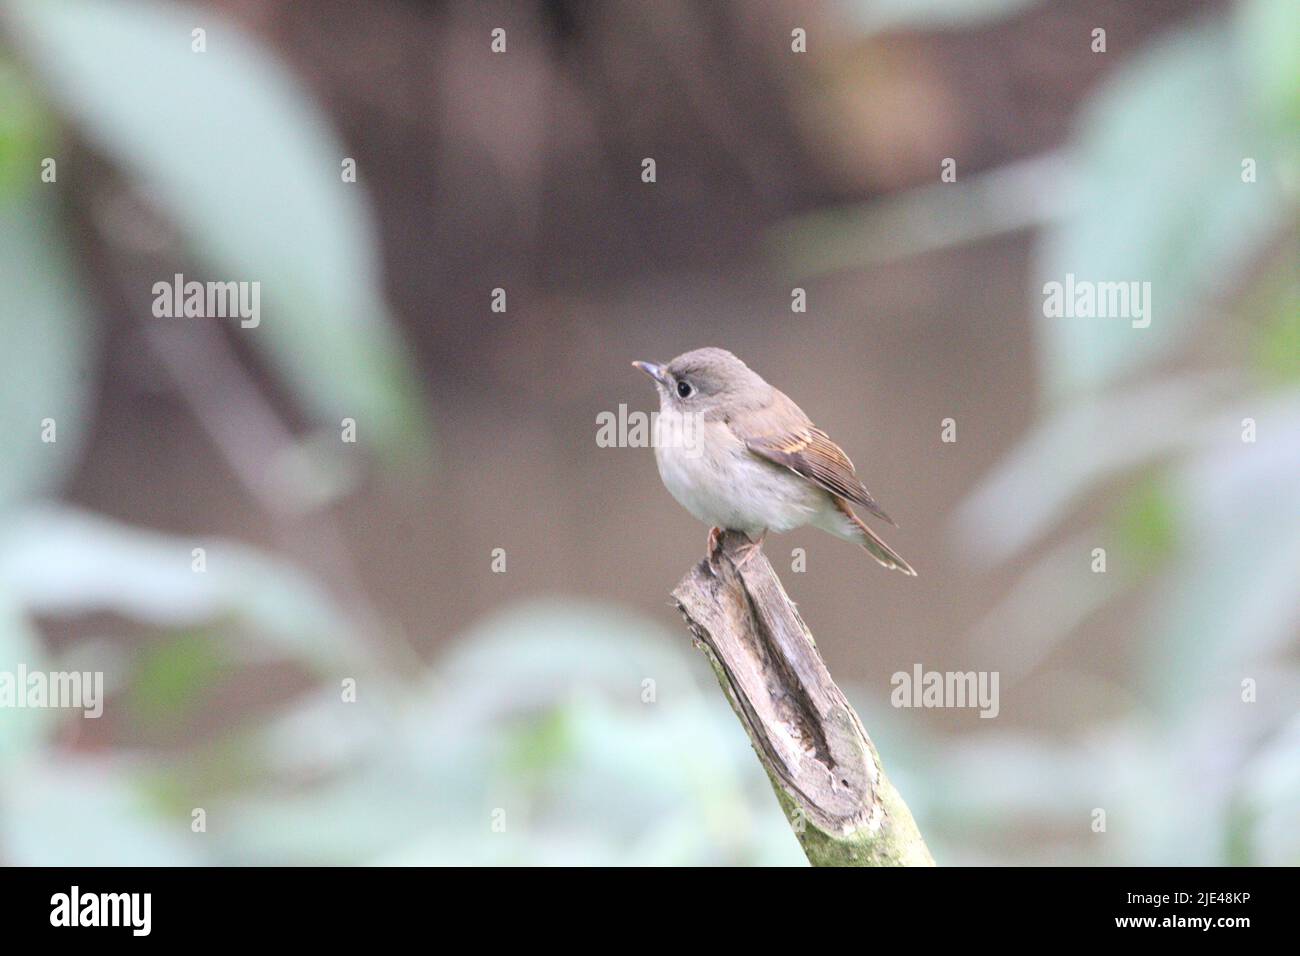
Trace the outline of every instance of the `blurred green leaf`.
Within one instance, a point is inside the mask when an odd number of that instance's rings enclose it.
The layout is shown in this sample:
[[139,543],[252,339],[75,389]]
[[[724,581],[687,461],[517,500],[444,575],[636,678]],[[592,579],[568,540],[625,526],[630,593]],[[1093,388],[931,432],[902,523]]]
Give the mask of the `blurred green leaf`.
[[1251,409],[1265,435],[1254,443],[1242,442],[1237,430],[1225,430],[1216,446],[1178,466],[1170,482],[1178,513],[1186,518],[1181,522],[1178,560],[1170,567],[1168,588],[1155,595],[1153,638],[1143,647],[1147,663],[1144,671],[1155,701],[1164,713],[1178,717],[1205,706],[1205,699],[1225,695],[1236,699],[1239,681],[1294,642],[1300,613],[1300,593],[1296,587],[1296,569],[1300,567],[1300,408],[1300,393],[1290,392],[1268,400],[1256,399]]
[[1269,281],[1261,292],[1260,309],[1264,314],[1253,341],[1253,364],[1265,382],[1271,384],[1300,384],[1300,280],[1293,259]]
[[[310,792],[281,790],[236,794],[221,815],[229,824],[221,844],[230,859],[438,864],[799,863],[804,861],[736,719],[718,693],[702,694],[695,675],[711,682],[706,663],[691,656],[688,642],[667,640],[664,631],[619,608],[572,601],[533,601],[491,616],[467,632],[418,694],[377,702],[363,693],[357,705],[340,705],[336,693],[307,697],[267,730],[255,752],[266,763],[270,780],[316,772],[325,776]],[[654,701],[643,700],[643,680],[656,681]],[[496,810],[504,810],[504,830],[492,828]]]
[[[46,657],[38,636],[0,578],[0,673],[17,674],[22,666],[29,672],[46,669]],[[4,779],[23,756],[36,750],[48,737],[59,718],[59,712],[49,709],[5,709],[0,722],[0,780]]]
[[[1180,30],[1150,47],[1114,75],[1086,106],[1075,141],[1080,193],[1077,209],[1044,236],[1037,270],[1040,282],[1064,282],[1068,273],[1088,282],[1151,282],[1150,327],[1134,328],[1128,318],[1046,317],[1038,308],[1048,389],[1055,399],[1102,387],[1128,371],[1157,360],[1192,331],[1256,254],[1262,241],[1286,221],[1279,177],[1282,146],[1250,122],[1243,62],[1234,53],[1232,33],[1216,20]],[[1242,182],[1242,161],[1249,156],[1258,162],[1258,182]]]
[[[567,690],[599,688],[615,695],[627,706],[641,708],[642,680],[654,680],[656,699],[679,693],[694,695],[700,688],[679,654],[673,653],[660,628],[615,606],[541,599],[517,605],[486,617],[463,636],[443,659],[438,671],[446,683],[485,700],[472,709],[508,713],[510,709],[495,702],[513,701],[517,708],[525,710],[531,699],[562,700]],[[506,682],[500,675],[511,675],[515,683]]]
[[1289,143],[1286,160],[1290,165],[1290,183],[1292,195],[1300,185],[1296,180],[1297,147],[1300,143],[1300,6],[1292,0],[1245,0],[1235,6],[1237,56],[1246,66],[1251,92],[1250,103],[1254,104],[1258,119]]
[[[5,449],[0,462],[0,510],[20,499],[52,490],[72,467],[89,431],[89,394],[92,338],[87,306],[73,274],[63,240],[53,223],[53,185],[41,185],[23,198],[0,201],[0,355],[0,435],[4,435]],[[55,440],[45,442],[47,423]],[[38,173],[35,166],[30,173],[34,180]]]
[[[30,614],[67,616],[106,610],[164,627],[189,627],[225,617],[250,639],[245,645],[252,651],[289,657],[309,667],[331,671],[341,664],[363,668],[367,655],[352,642],[345,616],[310,578],[293,568],[250,547],[225,540],[203,537],[185,538],[140,530],[83,512],[51,506],[17,511],[0,530],[0,576],[11,597]],[[192,548],[205,548],[206,571],[192,570]]]
[[34,758],[23,765],[20,772],[0,777],[0,854],[10,866],[174,866],[200,863],[208,845],[203,834],[191,833],[189,814],[168,819],[157,818],[143,793],[134,784],[129,763],[108,758],[65,757],[51,754],[39,759]]
[[1160,476],[1150,475],[1139,481],[1120,502],[1113,519],[1115,535],[1124,553],[1126,567],[1148,570],[1170,556],[1175,549],[1180,515]]
[[1070,167],[1058,153],[1053,152],[1014,162],[986,171],[966,174],[960,190],[942,182],[919,186],[852,204],[799,213],[771,228],[767,238],[768,249],[790,280],[805,279],[853,269],[876,269],[905,257],[966,246],[1025,231],[1056,221],[1073,206]]
[[1045,534],[1107,480],[1172,453],[1185,452],[1234,428],[1221,406],[1238,382],[1233,374],[1201,374],[1144,383],[1047,411],[1042,419],[960,505],[957,515],[958,532],[964,548],[983,562],[1000,562],[1022,551]]
[[[336,428],[342,417],[356,418],[360,438],[390,452],[417,449],[425,435],[421,398],[381,292],[377,236],[359,185],[341,181],[341,162],[348,154],[306,92],[273,57],[231,22],[212,10],[136,0],[4,0],[17,35],[57,101],[119,166],[170,212],[202,260],[224,280],[262,282],[264,313],[259,327],[241,330],[284,373],[300,401],[322,423]],[[207,32],[207,52],[191,52],[191,31],[201,25]]]
[[519,723],[510,737],[511,753],[507,760],[512,773],[524,775],[552,766],[560,762],[572,747],[577,730],[575,713],[569,708],[559,707]]
[[182,633],[156,643],[141,654],[132,683],[128,705],[134,718],[150,727],[182,723],[202,703],[205,693],[230,671],[231,663],[222,652],[221,634],[200,631],[192,633]]
[[[1250,823],[1248,860],[1257,866],[1300,866],[1300,715],[1293,715],[1260,749],[1241,772],[1243,799]],[[1267,689],[1295,693],[1294,682],[1289,688],[1284,685],[1270,685]]]
[[52,141],[53,125],[28,80],[4,53],[0,51],[0,132],[0,207],[14,197],[24,195],[45,184],[40,182],[40,160],[52,154],[42,149]]

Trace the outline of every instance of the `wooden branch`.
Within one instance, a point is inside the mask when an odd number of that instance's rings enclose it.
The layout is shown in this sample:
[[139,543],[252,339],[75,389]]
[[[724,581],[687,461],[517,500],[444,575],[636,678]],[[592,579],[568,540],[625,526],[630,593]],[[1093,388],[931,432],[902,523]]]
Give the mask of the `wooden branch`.
[[763,553],[750,547],[747,537],[727,531],[717,552],[691,570],[672,593],[697,644],[705,653],[769,777],[784,812],[812,866],[935,865],[904,802],[886,778],[877,753],[860,720],[830,676],[810,634]]

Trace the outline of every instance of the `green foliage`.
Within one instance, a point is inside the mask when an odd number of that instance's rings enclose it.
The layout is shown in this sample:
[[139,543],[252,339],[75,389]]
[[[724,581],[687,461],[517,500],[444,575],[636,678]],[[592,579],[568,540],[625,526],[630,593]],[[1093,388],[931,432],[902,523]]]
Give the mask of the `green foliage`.
[[[351,615],[317,582],[277,555],[221,538],[150,532],[49,502],[71,471],[94,423],[92,398],[100,341],[68,246],[59,198],[69,193],[58,126],[69,123],[181,229],[191,261],[211,277],[262,282],[269,312],[250,334],[310,420],[334,430],[343,416],[356,418],[361,442],[393,456],[421,452],[427,438],[419,393],[382,293],[376,235],[362,191],[339,177],[344,151],[305,92],[252,40],[219,16],[205,16],[212,48],[207,55],[190,52],[191,17],[169,4],[93,0],[3,0],[0,14],[16,55],[0,55],[0,400],[0,431],[7,441],[0,475],[0,669],[72,667],[89,652],[132,717],[147,722],[182,720],[225,667],[277,660],[333,684],[341,672],[363,683],[378,681],[372,648],[360,645]],[[187,788],[192,757],[170,764],[158,755],[68,750],[69,712],[8,709],[0,723],[0,857],[7,863],[191,863],[204,857],[189,830],[189,810],[221,787]],[[153,650],[136,657],[104,642],[83,641],[55,659],[41,643],[34,621],[110,613],[163,636]],[[203,761],[221,772],[222,787],[241,787],[267,768],[250,764],[236,728]],[[286,449],[281,467],[292,469],[322,451],[306,443]],[[313,468],[311,481],[279,484],[311,504],[323,472]],[[57,182],[41,182],[41,159],[59,159]],[[204,547],[206,568],[193,567],[195,546]]]
[[1116,510],[1114,534],[1125,553],[1127,565],[1145,568],[1158,566],[1162,560],[1168,558],[1177,546],[1179,511],[1169,495],[1163,477],[1150,476],[1141,480],[1121,502]]
[[[1237,5],[1234,14],[1235,60],[1243,65],[1248,93],[1246,105],[1256,120],[1268,128],[1268,135],[1286,144],[1287,174],[1294,176],[1300,156],[1300,8],[1288,0],[1247,0]],[[1295,182],[1292,178],[1290,187],[1295,190]]]
[[[802,858],[743,735],[713,688],[701,690],[682,651],[672,649],[670,636],[618,609],[573,602],[534,602],[494,615],[464,635],[433,673],[406,686],[364,684],[356,704],[343,704],[330,692],[304,699],[260,732],[252,749],[264,766],[263,791],[231,794],[220,813],[233,824],[224,832],[220,851],[226,861],[561,864],[802,862]],[[309,791],[280,787],[306,774],[318,781]],[[644,679],[655,680],[654,701],[643,699]]]
[[14,64],[0,52],[0,102],[4,107],[0,112],[0,206],[34,191],[38,182],[36,171],[43,156],[41,147],[52,139],[51,124],[31,85]]
[[1291,261],[1268,282],[1262,292],[1259,310],[1262,314],[1253,336],[1252,365],[1265,386],[1300,386],[1300,277]]
[[[142,722],[182,721],[228,667],[271,660],[296,666],[312,689],[180,756],[68,749],[66,714],[28,709],[0,719],[0,855],[6,863],[798,863],[803,861],[748,745],[684,639],[615,608],[559,599],[511,608],[474,626],[434,668],[385,669],[329,589],[280,556],[224,539],[205,540],[207,571],[191,571],[193,542],[50,504],[86,439],[98,343],[51,191],[39,182],[39,159],[56,151],[50,103],[182,228],[191,257],[218,276],[262,281],[269,312],[251,338],[316,424],[357,417],[363,437],[390,451],[419,447],[425,435],[418,394],[382,294],[375,231],[359,185],[339,180],[343,147],[287,71],[222,18],[207,15],[209,53],[190,53],[191,18],[174,6],[130,0],[3,0],[7,27],[32,75],[0,62],[0,433],[33,437],[9,443],[0,464],[0,669],[57,665],[34,620],[109,613],[162,636],[149,653],[111,658],[115,687]],[[1223,356],[1264,374],[1156,374],[1195,339],[1294,213],[1300,58],[1291,0],[1250,0],[1225,19],[1176,33],[1135,57],[1092,101],[1066,154],[1083,199],[1045,234],[1036,278],[1152,279],[1156,312],[1152,327],[1038,318],[1048,412],[964,509],[962,530],[989,562],[1021,557],[1112,484],[1131,488],[1106,526],[1087,528],[1027,571],[1026,601],[1056,620],[1020,634],[999,627],[1007,662],[1037,661],[1094,609],[1123,594],[1142,601],[1148,615],[1131,642],[1141,671],[1116,684],[1072,674],[1119,718],[1060,740],[988,730],[952,742],[928,739],[889,713],[858,707],[941,862],[1294,863],[1300,858],[1300,729],[1293,712],[1300,681],[1291,659],[1300,535],[1300,397],[1297,393],[1295,286],[1288,273],[1262,293],[1251,354]],[[1021,192],[1000,181],[984,198],[934,191],[889,207],[914,250],[946,222],[978,220],[1020,229],[1026,213],[986,201]],[[1080,556],[1093,541],[1115,542],[1124,562],[1161,573],[1079,581]],[[984,0],[913,7],[926,22],[950,24],[1013,13],[1023,2]],[[1093,807],[1107,807],[1117,840],[1093,840],[1086,819]],[[1241,143],[1251,143],[1260,182],[1240,181]],[[189,810],[206,807],[212,839],[191,835]],[[1247,446],[1238,437],[1242,417],[1256,417],[1264,440]],[[1241,702],[1241,674],[1259,676],[1259,702]],[[57,420],[58,442],[38,441],[43,418]],[[357,702],[341,700],[341,680],[357,680]],[[860,248],[814,259],[852,264]]]
[[[1288,156],[1273,126],[1259,124],[1240,104],[1247,101],[1242,61],[1233,55],[1233,36],[1219,21],[1175,32],[1151,47],[1096,94],[1080,121],[1074,152],[1078,200],[1071,215],[1046,234],[1039,256],[1038,282],[1063,281],[1068,272],[1088,281],[1150,281],[1152,294],[1150,327],[1135,328],[1124,318],[1038,316],[1046,378],[1052,398],[1059,400],[1104,388],[1124,375],[1156,362],[1194,333],[1267,240],[1287,222],[1283,175]],[[1255,159],[1258,181],[1242,182],[1242,161]]]
[[[91,412],[88,401],[92,375],[92,351],[95,338],[86,306],[63,239],[55,225],[51,199],[35,190],[23,197],[0,200],[0,342],[0,432],[10,437],[0,475],[0,509],[56,485],[67,474],[88,434]],[[51,424],[55,441],[42,441],[42,434]],[[35,180],[36,166],[28,172]]]
[[342,182],[341,163],[347,153],[308,96],[280,65],[226,20],[205,14],[209,52],[193,53],[189,41],[195,18],[173,5],[135,0],[6,0],[11,20],[57,103],[94,143],[172,216],[213,278],[261,282],[268,314],[250,338],[287,380],[306,410],[322,423],[335,428],[342,417],[356,418],[367,441],[390,453],[408,453],[425,438],[421,400],[381,293],[376,232],[358,184]]
[[242,636],[245,653],[290,660],[321,669],[355,666],[365,659],[346,626],[346,617],[315,581],[260,550],[218,538],[204,541],[206,570],[197,574],[192,568],[193,539],[140,530],[69,508],[31,506],[8,516],[6,525],[0,528],[0,576],[10,597],[29,613],[62,616],[108,611],[155,626],[179,629],[217,620],[224,621],[227,635]]
[[[1289,836],[1300,801],[1300,777],[1277,768],[1298,763],[1293,711],[1300,678],[1291,660],[1296,612],[1295,569],[1300,563],[1300,392],[1296,388],[1294,249],[1277,247],[1296,215],[1295,91],[1300,62],[1293,4],[1259,0],[1241,5],[1234,17],[1174,32],[1113,77],[1086,111],[1073,152],[1088,199],[1046,234],[1040,255],[1040,278],[1152,279],[1155,311],[1150,329],[1135,329],[1125,320],[1039,318],[1048,414],[962,507],[962,535],[999,559],[1020,555],[1120,478],[1131,484],[1110,522],[1066,543],[1076,549],[1115,541],[1125,589],[1145,605],[1145,622],[1133,641],[1136,670],[1125,683],[1126,717],[1073,743],[985,742],[943,773],[971,806],[963,826],[1033,809],[1050,829],[1070,796],[1030,782],[1062,779],[1085,800],[1068,815],[1076,831],[1089,806],[1143,822],[1105,844],[1108,861],[1296,863],[1298,846]],[[1191,347],[1216,311],[1237,335],[1216,359],[1230,371],[1157,372]],[[1037,593],[1059,595],[1053,606],[1068,609],[1091,583],[1069,565],[1042,560],[1026,572]],[[1102,844],[1085,838],[1053,853],[1053,862],[1099,860]],[[980,777],[979,766],[993,767],[1022,793],[1010,795]],[[1259,182],[1242,182],[1241,161],[1255,158]],[[1001,634],[1011,646],[1032,644],[1036,634]],[[1008,774],[1008,752],[1019,752],[1022,771]],[[1247,417],[1260,434],[1245,441]],[[1060,640],[1045,627],[1040,640]]]
[[131,686],[131,694],[128,706],[134,719],[146,728],[184,725],[212,688],[233,669],[225,657],[222,646],[223,631],[197,631],[192,633],[180,632],[138,655]]

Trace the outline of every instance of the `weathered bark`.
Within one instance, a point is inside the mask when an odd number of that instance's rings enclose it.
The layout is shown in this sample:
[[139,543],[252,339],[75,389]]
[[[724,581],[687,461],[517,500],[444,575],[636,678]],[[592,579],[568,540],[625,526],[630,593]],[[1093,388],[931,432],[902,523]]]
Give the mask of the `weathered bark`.
[[905,804],[884,775],[877,752],[857,716],[828,673],[811,636],[765,556],[758,550],[747,551],[748,538],[728,531],[718,552],[692,569],[672,593],[699,647],[704,651],[770,779],[781,807],[813,866],[933,865],[933,860]]

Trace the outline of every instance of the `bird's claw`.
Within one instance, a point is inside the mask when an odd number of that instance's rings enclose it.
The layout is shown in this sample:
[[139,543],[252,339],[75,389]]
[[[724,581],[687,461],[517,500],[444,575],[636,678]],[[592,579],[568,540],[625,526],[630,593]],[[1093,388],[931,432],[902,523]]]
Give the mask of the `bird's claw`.
[[756,541],[751,541],[742,547],[740,557],[735,563],[735,567],[738,569],[742,568],[752,558],[755,553],[760,552],[766,537],[767,532],[765,529]]
[[[763,541],[767,541],[767,532],[765,528],[762,534],[758,536],[758,541],[750,541],[736,549],[736,556],[732,560],[732,566],[739,570],[747,564],[757,551],[763,550]],[[708,565],[715,574],[718,570],[718,555],[723,553],[723,537],[727,532],[722,528],[709,528],[708,533]]]
[[[716,575],[718,571],[718,558],[722,551],[725,529],[714,527],[709,531],[707,558],[710,568]],[[751,541],[737,549],[732,565],[737,569],[744,567],[753,555],[761,549],[767,534],[766,529],[756,541]]]

